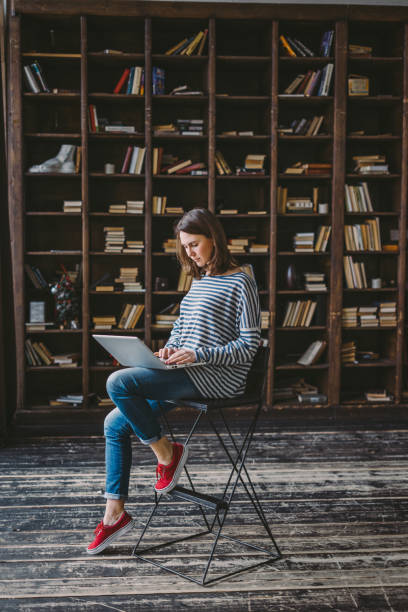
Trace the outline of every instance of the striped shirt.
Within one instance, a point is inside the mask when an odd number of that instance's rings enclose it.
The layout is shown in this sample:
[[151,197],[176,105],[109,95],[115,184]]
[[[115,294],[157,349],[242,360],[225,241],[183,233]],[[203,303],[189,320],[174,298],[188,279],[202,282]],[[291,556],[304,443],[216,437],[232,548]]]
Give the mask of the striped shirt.
[[230,398],[244,393],[247,375],[259,345],[260,335],[260,308],[257,287],[255,281],[245,273],[241,271],[229,275],[219,276],[205,276],[193,280],[190,290],[180,303],[180,317],[176,321],[166,346],[177,348],[185,347],[195,351],[197,362],[206,363],[205,367],[186,368],[186,372],[201,394],[207,398]]

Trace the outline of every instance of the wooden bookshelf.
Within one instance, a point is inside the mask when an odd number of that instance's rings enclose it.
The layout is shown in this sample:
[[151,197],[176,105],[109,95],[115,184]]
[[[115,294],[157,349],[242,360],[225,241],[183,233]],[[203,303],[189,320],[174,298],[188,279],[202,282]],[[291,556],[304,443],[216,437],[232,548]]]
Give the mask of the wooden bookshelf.
[[[299,6],[296,12],[282,5],[183,4],[183,19],[172,3],[118,1],[103,9],[93,0],[66,5],[49,1],[15,0],[10,26],[9,200],[13,263],[18,384],[18,410],[46,408],[45,388],[50,399],[61,393],[105,394],[106,376],[117,366],[97,363],[108,359],[92,338],[92,316],[118,314],[125,303],[144,303],[144,312],[135,329],[105,332],[138,334],[148,344],[168,338],[169,329],[155,324],[155,314],[185,294],[177,290],[178,272],[175,255],[163,252],[162,242],[171,236],[177,214],[152,214],[152,196],[167,195],[169,205],[182,205],[186,210],[200,204],[217,213],[229,237],[253,235],[256,242],[268,245],[268,252],[237,254],[238,262],[252,263],[259,288],[262,311],[269,311],[269,328],[261,331],[271,350],[267,400],[269,406],[299,405],[274,399],[274,389],[281,388],[289,378],[303,378],[328,397],[325,406],[370,407],[364,396],[365,389],[384,388],[393,396],[392,405],[404,404],[402,391],[408,388],[405,299],[407,259],[406,234],[408,177],[408,8],[384,7]],[[54,278],[58,265],[82,265],[80,328],[24,333],[29,300],[36,298],[52,302],[51,296],[32,287],[23,269],[25,264],[37,264],[48,281]],[[342,328],[342,307],[370,305],[374,301],[397,301],[396,325],[389,328]],[[399,228],[398,251],[347,251],[344,240],[344,225],[360,225],[378,216],[383,243],[390,243],[390,230]],[[25,338],[43,339],[53,352],[79,351],[82,357],[77,368],[27,367],[24,351]],[[299,72],[322,69],[329,62],[335,66],[328,96],[284,95],[284,88]],[[160,146],[168,153],[207,163],[208,176],[152,174],[153,148]],[[77,174],[30,174],[27,168],[56,155],[61,144],[81,145],[81,166]],[[97,292],[90,286],[107,271],[116,276],[121,266],[138,266],[145,293]],[[276,197],[278,187],[287,187],[289,197],[311,196],[313,187],[319,187],[319,201],[329,204],[328,213],[278,213]],[[278,37],[290,33],[318,52],[323,32],[334,29],[334,42],[328,57],[286,57]],[[103,227],[124,225],[128,238],[144,239],[144,254],[105,253]],[[217,175],[214,158],[219,149],[234,171],[249,153],[266,154],[265,175]],[[309,327],[283,327],[282,320],[289,300],[318,300],[318,313]],[[380,276],[387,284],[379,288],[346,288],[342,258],[347,255],[366,266],[368,280]],[[294,252],[292,242],[296,232],[316,232],[320,225],[331,225],[331,235],[326,252]],[[182,118],[203,118],[203,136],[154,135],[152,126]],[[367,182],[375,212],[348,212],[345,208],[345,185],[356,185]],[[188,34],[208,28],[208,38],[202,55],[172,56],[164,52]],[[144,67],[144,96],[112,92],[125,67]],[[362,176],[354,171],[352,157],[379,153],[386,155],[390,174]],[[89,132],[89,103],[97,106],[98,116],[135,125],[136,133]],[[23,80],[23,65],[39,61],[52,90],[48,93],[30,93]],[[302,117],[309,117],[324,115],[321,131],[316,136],[280,134],[279,129]],[[354,339],[358,350],[379,352],[379,361],[341,365],[341,344]],[[146,152],[142,174],[121,174],[121,167],[128,145],[145,146]],[[328,347],[318,363],[304,368],[286,356],[303,353],[313,340],[325,340]],[[332,172],[318,175],[287,175],[284,169],[296,162],[331,162]],[[347,93],[347,75],[356,73],[370,77],[370,96],[350,97]],[[142,199],[146,204],[142,215],[108,213],[108,204]],[[305,272],[325,272],[327,291],[307,291],[300,280]],[[152,94],[152,67],[165,69],[165,94]],[[371,57],[352,57],[348,52],[348,43],[374,46]],[[82,200],[82,213],[62,213],[62,200]],[[186,83],[201,95],[169,96],[173,88]],[[289,265],[296,266],[298,288],[287,286],[285,274]],[[155,277],[167,277],[167,289],[155,290]],[[253,136],[222,135],[231,130],[253,131]],[[104,174],[106,162],[115,163],[115,174]],[[238,214],[219,214],[220,208],[238,209]],[[117,54],[103,54],[105,48],[123,51]],[[264,210],[264,215],[250,215],[248,210]]]

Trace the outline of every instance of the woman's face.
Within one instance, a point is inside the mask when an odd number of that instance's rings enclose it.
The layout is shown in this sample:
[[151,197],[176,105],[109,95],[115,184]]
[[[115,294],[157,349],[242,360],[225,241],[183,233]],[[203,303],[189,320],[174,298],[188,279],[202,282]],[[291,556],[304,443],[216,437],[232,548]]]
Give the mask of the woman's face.
[[194,261],[199,268],[204,267],[211,257],[213,250],[213,241],[212,239],[200,234],[190,234],[183,231],[180,231],[179,235],[180,241],[188,257]]

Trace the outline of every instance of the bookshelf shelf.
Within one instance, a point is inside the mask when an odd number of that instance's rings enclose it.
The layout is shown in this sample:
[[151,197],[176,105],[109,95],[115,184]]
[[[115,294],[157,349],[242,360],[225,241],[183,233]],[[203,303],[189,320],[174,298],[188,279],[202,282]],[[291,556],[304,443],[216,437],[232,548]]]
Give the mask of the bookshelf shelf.
[[270,63],[271,59],[269,56],[240,56],[234,55],[230,56],[222,55],[217,55],[217,61],[221,63],[236,64],[251,64],[249,65],[258,64],[266,64]]
[[312,326],[308,327],[300,326],[293,326],[291,327],[276,327],[276,331],[282,332],[293,331],[321,331],[326,330],[326,326]]
[[381,360],[373,362],[369,362],[365,363],[361,362],[356,364],[342,364],[342,367],[347,369],[356,368],[377,368],[379,367],[384,368],[395,367],[396,365],[396,361],[391,360],[387,360],[383,359],[385,360]]
[[321,181],[326,181],[332,179],[331,175],[326,174],[314,175],[293,175],[282,173],[278,175],[279,180],[290,181],[302,181],[306,180],[309,181],[311,180],[316,182]]
[[81,213],[72,212],[52,211],[27,211],[26,214],[27,216],[38,217],[43,217],[41,216],[48,217],[67,217],[65,216],[74,217],[81,217]]
[[96,63],[109,64],[119,64],[131,62],[144,62],[144,53],[121,53],[109,54],[102,52],[88,52],[87,56],[89,60]]
[[82,334],[83,330],[81,329],[45,329],[47,330],[37,331],[27,331],[26,333],[30,335],[47,334],[45,335],[54,334]]
[[89,334],[101,334],[99,333],[113,335],[125,334],[129,335],[136,334],[145,333],[145,328],[143,327],[144,328],[138,327],[140,328],[126,329],[120,329],[114,328],[110,330],[102,330],[92,329],[88,330]]
[[69,101],[76,100],[80,100],[80,92],[71,92],[49,93],[42,92],[38,93],[24,92],[23,95],[25,99],[38,102],[43,101],[62,101],[66,100]]
[[301,141],[306,142],[311,141],[309,142],[318,141],[327,141],[332,140],[333,136],[329,134],[319,134],[314,136],[296,135],[278,135],[279,140],[284,141]]
[[322,363],[324,364],[317,364],[306,366],[299,364],[290,364],[278,365],[276,366],[276,370],[281,371],[302,370],[306,371],[307,370],[325,370],[329,368],[329,364],[328,364]]
[[54,140],[52,139],[59,140],[81,140],[81,133],[50,133],[44,132],[42,133],[38,132],[36,133],[27,133],[23,135],[28,139],[33,139]]
[[[117,367],[103,364],[107,357],[92,339],[92,334],[136,334],[155,350],[165,342],[171,328],[155,324],[155,315],[186,294],[178,290],[177,254],[160,251],[180,214],[152,214],[152,196],[167,197],[167,203],[188,210],[197,205],[207,206],[222,222],[228,237],[255,236],[254,243],[267,244],[268,252],[233,254],[238,262],[252,264],[260,291],[261,311],[270,314],[268,329],[263,324],[262,335],[271,349],[267,390],[267,405],[294,409],[385,405],[366,401],[363,394],[372,384],[372,368],[376,368],[376,383],[388,390],[395,404],[403,403],[406,331],[406,240],[408,184],[408,8],[396,17],[391,7],[337,7],[328,15],[326,8],[310,6],[296,13],[292,7],[259,5],[243,19],[242,6],[235,3],[184,3],[182,20],[172,4],[156,8],[154,3],[123,3],[120,16],[113,2],[102,9],[94,2],[60,5],[42,0],[40,10],[35,0],[17,0],[16,11],[10,18],[12,108],[8,124],[10,169],[9,193],[13,256],[19,411],[31,406],[38,412],[63,411],[46,405],[43,382],[49,375],[51,394],[81,390],[85,397],[95,392],[105,396],[106,375]],[[25,263],[40,269],[48,283],[62,266],[69,270],[81,263],[79,329],[24,332],[30,300],[53,300],[46,290],[34,289],[24,271]],[[366,305],[380,301],[397,303],[396,327],[342,327],[342,307]],[[26,366],[24,339],[45,340],[54,353],[81,352],[81,366],[59,377],[58,368]],[[343,225],[363,223],[379,218],[382,244],[398,244],[398,251],[346,251]],[[335,66],[328,96],[285,95],[284,90],[297,74],[320,70],[330,62]],[[165,154],[207,163],[207,176],[153,174],[153,147],[163,147]],[[55,155],[62,143],[82,146],[79,173],[28,173],[28,168]],[[324,31],[335,30],[329,57],[283,57],[279,35],[291,32],[317,53]],[[309,403],[276,400],[289,372],[293,378],[302,377],[327,397],[327,402]],[[126,303],[143,304],[144,310],[137,329],[94,330],[92,316],[118,316]],[[95,279],[117,278],[121,267],[136,267],[145,292],[95,291]],[[104,226],[124,226],[127,239],[145,239],[142,254],[104,252]],[[218,175],[214,161],[218,148],[234,171],[249,154],[265,154],[265,175]],[[287,198],[317,198],[317,203],[328,203],[328,212],[278,213],[276,199],[278,188],[287,189]],[[326,251],[298,252],[290,250],[295,233],[316,233],[323,224],[332,228]],[[367,284],[380,276],[382,288],[347,289],[342,258],[347,255],[366,267]],[[155,135],[153,126],[183,119],[204,119],[204,136]],[[355,187],[366,182],[375,209],[371,212],[346,212],[344,183]],[[366,175],[351,172],[353,155],[385,154],[391,173]],[[200,55],[167,55],[163,52],[188,35],[208,28],[208,39]],[[144,67],[144,96],[113,92],[125,68]],[[343,366],[338,362],[343,342],[355,340],[358,349],[380,353],[381,361]],[[316,303],[316,312],[309,327],[281,327],[289,302],[297,308]],[[89,132],[89,104],[95,104],[100,119],[135,126],[135,133]],[[32,93],[22,77],[23,67],[37,60],[53,93]],[[141,174],[120,173],[127,147],[135,145],[147,148]],[[316,136],[280,134],[279,129],[303,118],[307,120],[325,116]],[[328,342],[323,363],[305,367],[291,362],[318,340]],[[318,175],[289,175],[283,171],[297,162],[330,162],[331,172]],[[370,96],[347,96],[350,73],[365,74],[370,78]],[[109,205],[130,201],[144,201],[143,215],[108,213]],[[304,286],[306,273],[323,274],[327,290],[285,289]],[[58,15],[63,38],[61,49],[49,47],[49,29]],[[360,43],[373,46],[373,57],[352,57],[348,52],[349,43]],[[153,94],[153,67],[165,69],[164,94]],[[63,200],[82,201],[81,213],[63,213]],[[171,95],[175,88],[185,84],[199,95]],[[102,172],[107,162],[116,164],[114,175]],[[228,135],[221,132],[253,132],[253,136]],[[104,47],[123,51],[118,54],[103,54]],[[219,214],[221,210],[238,210],[236,214]],[[293,272],[297,283],[287,282]],[[252,209],[266,214],[247,214]],[[55,245],[69,249],[50,250]]]
[[66,251],[68,250],[56,250],[54,251],[27,251],[26,255],[31,256],[46,256],[55,257],[76,256],[80,256],[82,255],[82,251],[78,250]]
[[81,57],[81,53],[66,53],[38,52],[35,51],[31,52],[26,52],[22,53],[22,58],[37,58],[57,60],[80,60],[82,56]]
[[283,64],[287,63],[288,64],[293,64],[318,65],[317,66],[326,64],[334,61],[334,57],[300,57],[280,56],[279,61]]
[[115,102],[143,102],[145,98],[144,96],[133,94],[107,93],[105,92],[90,92],[88,95],[89,100],[94,101],[106,101],[110,103]]

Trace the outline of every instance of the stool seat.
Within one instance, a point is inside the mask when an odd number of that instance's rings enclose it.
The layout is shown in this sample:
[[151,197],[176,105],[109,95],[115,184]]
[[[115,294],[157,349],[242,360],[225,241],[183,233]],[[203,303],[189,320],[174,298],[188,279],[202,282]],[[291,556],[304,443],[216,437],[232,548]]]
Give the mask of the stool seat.
[[[225,457],[231,468],[225,482],[221,485],[222,491],[220,495],[210,495],[197,489],[186,464],[184,470],[191,488],[178,485],[164,495],[158,495],[155,491],[155,503],[133,551],[133,556],[200,585],[206,585],[250,569],[278,560],[282,556],[275,541],[245,463],[263,402],[269,352],[267,347],[259,347],[248,374],[245,394],[232,398],[214,398],[167,400],[166,404],[193,408],[198,411],[193,424],[183,444],[188,445],[202,418],[208,421],[225,453]],[[192,535],[185,536],[140,550],[140,545],[146,532],[160,505],[169,499],[195,504],[198,508],[204,523],[204,530]],[[203,536],[212,536],[214,540],[201,579],[176,570],[152,559],[152,552],[168,546],[196,538]],[[249,510],[254,510],[272,545],[272,550],[222,533],[230,509],[238,486],[242,486],[251,503]],[[266,559],[208,580],[207,576],[217,547],[221,538],[253,551],[264,553]],[[224,408],[238,408],[243,406],[254,407],[256,411],[242,433],[232,433]],[[174,437],[172,429],[167,419],[166,413],[162,410],[162,417],[174,442]],[[251,527],[256,523],[251,516]],[[163,521],[159,526],[164,532]],[[208,512],[215,513],[211,519]]]
[[222,399],[224,398],[210,399],[204,398],[201,400],[184,398],[179,400],[166,400],[166,404],[173,404],[174,406],[189,407],[195,408],[202,411],[215,410],[220,408],[249,406],[256,404],[260,401],[261,397],[255,394],[249,395],[245,394],[238,397]]

